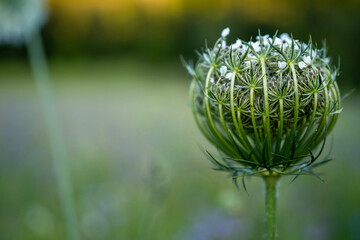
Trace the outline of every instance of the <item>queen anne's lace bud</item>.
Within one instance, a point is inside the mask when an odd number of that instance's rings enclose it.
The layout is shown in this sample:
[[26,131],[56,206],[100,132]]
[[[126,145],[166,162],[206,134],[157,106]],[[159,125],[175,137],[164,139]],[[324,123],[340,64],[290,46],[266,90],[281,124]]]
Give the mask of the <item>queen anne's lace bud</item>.
[[47,13],[44,4],[44,0],[0,0],[0,44],[4,43],[13,44],[20,44],[31,36],[34,32],[38,31],[41,26],[45,21],[47,17]]
[[[319,49],[314,47],[311,40],[306,44],[294,39],[287,34],[276,35],[272,37],[259,35],[256,42],[247,42],[239,40],[232,44],[224,46],[225,38],[230,31],[226,28],[222,33],[222,37],[215,43],[214,48],[205,49],[192,72],[193,78],[190,94],[192,109],[198,126],[206,138],[217,147],[222,157],[222,161],[216,160],[209,152],[209,157],[216,165],[218,169],[232,172],[234,177],[258,174],[290,174],[313,173],[311,169],[329,160],[316,161],[323,149],[325,144],[327,133],[332,130],[341,110],[340,93],[335,79],[338,74],[338,70],[329,66],[325,48]],[[318,145],[322,145],[318,153],[312,153]]]

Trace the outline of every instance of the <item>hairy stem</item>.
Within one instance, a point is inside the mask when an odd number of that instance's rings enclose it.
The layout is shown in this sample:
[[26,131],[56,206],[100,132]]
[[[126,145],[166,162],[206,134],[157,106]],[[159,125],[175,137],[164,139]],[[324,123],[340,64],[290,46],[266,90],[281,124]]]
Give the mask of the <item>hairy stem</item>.
[[72,196],[71,183],[69,173],[67,166],[67,155],[65,145],[57,115],[55,102],[46,59],[41,39],[40,34],[35,34],[35,36],[27,42],[27,49],[30,62],[33,73],[38,94],[43,109],[43,113],[45,118],[46,131],[47,130],[53,163],[56,181],[58,186],[60,201],[67,228],[67,235],[69,240],[76,240],[80,239],[80,234],[78,228],[78,222],[76,216],[75,208]]
[[277,191],[277,187],[279,180],[279,176],[270,175],[268,176],[264,176],[265,186],[266,191],[265,194],[266,198],[265,205],[266,214],[267,230],[267,235],[266,239],[269,240],[275,240],[276,238],[276,209]]

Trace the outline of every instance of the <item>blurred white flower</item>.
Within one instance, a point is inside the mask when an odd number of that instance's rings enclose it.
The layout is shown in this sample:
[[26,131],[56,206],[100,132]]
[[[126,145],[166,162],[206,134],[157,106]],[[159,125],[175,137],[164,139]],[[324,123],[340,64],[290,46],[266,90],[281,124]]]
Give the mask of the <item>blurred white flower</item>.
[[330,62],[330,58],[328,57],[327,56],[324,60],[326,64],[329,64]]
[[220,74],[221,76],[225,76],[225,75],[227,71],[227,67],[225,66],[221,66],[220,69]]
[[287,65],[287,63],[283,61],[282,62],[278,61],[278,66],[280,69],[284,69]]
[[274,40],[274,45],[281,45],[282,44],[282,40],[280,38],[276,37]]
[[223,38],[224,38],[229,35],[230,31],[230,28],[228,27],[224,29],[223,28],[221,35]]
[[311,57],[314,58],[316,57],[316,51],[312,50],[311,51]]
[[260,44],[258,41],[254,43],[252,42],[251,44],[255,52],[259,52],[261,49]]
[[241,40],[238,39],[238,41],[237,39],[235,43],[231,45],[233,49],[235,49],[239,48],[242,44]]
[[44,0],[0,0],[0,44],[4,43],[18,45],[25,41],[35,33],[43,25],[47,18],[47,13],[45,5]]
[[267,34],[263,36],[256,36],[256,40],[258,40],[262,39],[263,41],[269,38],[269,34]]
[[233,74],[230,72],[231,73],[227,73],[225,77],[225,78],[230,80],[232,78]]
[[301,62],[298,63],[299,68],[302,69],[306,67],[307,65],[307,64],[301,61]]
[[311,62],[311,60],[310,56],[304,56],[303,58],[304,64],[305,62],[308,66]]
[[256,42],[259,42],[260,45],[260,39],[266,47],[267,46],[272,42],[272,38],[268,35],[270,34],[266,34],[266,35],[259,37],[261,36],[257,36],[256,38],[258,41]]
[[264,39],[264,45],[266,46],[270,45],[271,42],[272,44],[272,38],[269,37],[269,38]]
[[292,41],[292,40],[289,35],[290,34],[284,33],[283,33],[278,37],[280,37],[280,41],[281,40],[285,43],[289,44],[290,45]]

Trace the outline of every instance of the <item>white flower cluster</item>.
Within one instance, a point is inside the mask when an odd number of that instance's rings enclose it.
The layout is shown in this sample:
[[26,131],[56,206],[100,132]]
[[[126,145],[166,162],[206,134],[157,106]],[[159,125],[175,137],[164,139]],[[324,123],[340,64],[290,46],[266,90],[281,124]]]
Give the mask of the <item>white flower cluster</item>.
[[[222,30],[220,43],[218,44],[217,49],[228,49],[230,48],[234,51],[238,51],[239,53],[243,53],[247,51],[250,45],[251,47],[251,51],[249,51],[248,56],[245,62],[246,65],[249,66],[251,61],[257,62],[256,54],[272,45],[276,47],[282,51],[289,51],[292,47],[295,51],[299,51],[301,47],[306,48],[307,44],[298,42],[300,40],[295,40],[288,35],[287,33],[283,33],[277,37],[272,38],[268,34],[263,36],[257,36],[255,41],[244,42],[239,39],[236,40],[235,43],[228,45],[226,41],[226,37],[230,34],[230,28],[228,27]],[[297,64],[300,69],[303,69],[311,65],[312,61],[316,57],[317,53],[313,49],[309,48],[306,55],[302,56],[302,61],[299,61]],[[285,69],[289,64],[285,61],[278,61],[277,64],[279,71]],[[220,70],[221,76],[225,76],[227,78],[231,78],[230,73],[226,74],[227,69],[225,65]],[[209,62],[210,60],[207,54],[204,54],[205,61]],[[328,63],[329,59],[327,57],[324,62]]]
[[43,0],[0,0],[0,44],[4,43],[17,45],[21,43],[31,36],[34,32],[38,31],[41,26],[47,18],[47,13],[45,5]]

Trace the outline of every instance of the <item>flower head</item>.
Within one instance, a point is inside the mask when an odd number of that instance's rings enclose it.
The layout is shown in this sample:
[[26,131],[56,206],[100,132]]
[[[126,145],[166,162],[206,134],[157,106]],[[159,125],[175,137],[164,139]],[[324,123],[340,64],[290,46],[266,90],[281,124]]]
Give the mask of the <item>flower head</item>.
[[[201,58],[195,67],[196,72],[191,85],[191,100],[194,116],[199,127],[204,135],[221,153],[222,159],[218,160],[209,152],[209,158],[220,170],[231,172],[235,179],[240,176],[278,174],[293,174],[312,173],[312,168],[325,162],[317,161],[324,147],[327,134],[331,131],[341,110],[341,103],[339,90],[335,79],[338,74],[338,69],[332,68],[328,65],[325,49],[317,49],[313,46],[311,41],[304,43],[294,39],[287,34],[281,34],[280,37],[267,35],[258,37],[256,42],[247,42],[239,40],[229,46],[219,49],[218,45],[229,32],[226,28],[213,49],[206,49],[206,53],[210,56],[208,61]],[[237,51],[242,46],[250,47],[243,51]],[[314,152],[318,146],[322,146],[318,152]]]
[[41,26],[45,21],[47,17],[47,12],[45,9],[44,0],[0,0],[0,43],[19,44],[29,38],[34,32],[38,31]]

